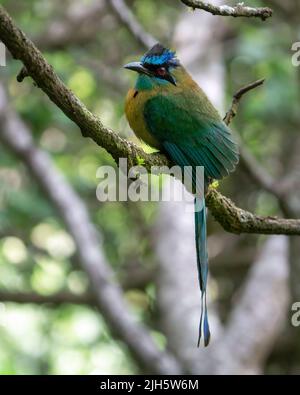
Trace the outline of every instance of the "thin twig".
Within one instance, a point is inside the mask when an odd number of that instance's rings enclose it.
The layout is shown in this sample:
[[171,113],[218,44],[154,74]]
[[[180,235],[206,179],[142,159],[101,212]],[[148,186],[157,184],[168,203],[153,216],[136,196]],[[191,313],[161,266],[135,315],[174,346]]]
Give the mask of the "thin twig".
[[232,103],[230,108],[226,114],[224,118],[224,122],[228,125],[231,123],[232,119],[236,116],[238,107],[241,99],[242,99],[243,95],[252,90],[264,84],[265,80],[266,79],[260,79],[243,87],[236,92],[233,97]]
[[[282,212],[288,217],[296,216],[295,212],[292,208],[287,200],[286,192],[280,186],[281,181],[276,181],[260,164],[252,154],[251,154],[240,140],[239,136],[236,136],[240,147],[240,163],[246,172],[256,184],[272,194],[278,201]],[[224,122],[229,125],[237,113],[240,102],[244,95],[254,89],[264,84],[265,79],[260,79],[243,87],[236,92],[233,97],[230,109],[227,112],[224,118]]]
[[264,22],[268,18],[272,16],[273,12],[270,8],[266,7],[252,8],[254,7],[245,6],[244,3],[240,3],[233,7],[225,5],[217,6],[207,2],[198,0],[181,0],[184,4],[194,9],[201,9],[210,13],[214,15],[226,16],[237,17],[254,17],[261,18]]
[[24,79],[29,76],[28,72],[25,66],[24,65],[18,74],[16,78],[18,82],[21,82],[19,83],[23,82]]

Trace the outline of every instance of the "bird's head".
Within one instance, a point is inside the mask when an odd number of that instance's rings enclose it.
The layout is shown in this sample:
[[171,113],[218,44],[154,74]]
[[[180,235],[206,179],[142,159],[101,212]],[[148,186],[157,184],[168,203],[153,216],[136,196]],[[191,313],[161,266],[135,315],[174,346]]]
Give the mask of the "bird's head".
[[127,69],[132,70],[138,72],[141,77],[149,83],[151,79],[151,85],[162,85],[171,84],[176,86],[176,78],[173,73],[180,65],[180,63],[176,56],[175,52],[172,51],[164,47],[159,43],[155,45],[143,56],[139,62],[133,62],[129,63],[124,66]]

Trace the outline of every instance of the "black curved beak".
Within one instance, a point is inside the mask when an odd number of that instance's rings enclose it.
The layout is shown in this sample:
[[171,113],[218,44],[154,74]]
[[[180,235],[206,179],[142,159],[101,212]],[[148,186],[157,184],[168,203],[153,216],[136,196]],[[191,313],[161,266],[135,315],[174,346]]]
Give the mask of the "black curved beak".
[[143,66],[141,62],[132,62],[122,66],[126,69],[130,70],[135,71],[141,74],[145,74],[149,76],[151,76],[152,75],[150,71],[151,70],[149,70]]
[[[122,66],[126,69],[138,72],[140,74],[144,74],[151,77],[155,76],[155,74],[150,70],[143,66],[144,65],[140,62],[132,62]],[[163,77],[157,77],[168,81],[174,85],[175,86],[176,86],[176,82],[173,76],[169,73],[170,74],[167,74]]]

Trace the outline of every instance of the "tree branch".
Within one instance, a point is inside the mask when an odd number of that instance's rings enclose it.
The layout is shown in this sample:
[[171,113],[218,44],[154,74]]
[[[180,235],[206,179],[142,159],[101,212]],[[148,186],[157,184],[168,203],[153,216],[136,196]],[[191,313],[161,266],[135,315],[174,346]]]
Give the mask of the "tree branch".
[[[100,146],[107,150],[117,162],[119,158],[127,158],[129,167],[140,164],[141,158],[146,169],[150,171],[152,166],[167,166],[171,163],[164,155],[159,153],[153,154],[147,154],[140,148],[134,144],[120,137],[119,135],[103,125],[99,117],[93,115],[75,95],[72,91],[68,89],[60,79],[54,72],[52,68],[46,61],[40,52],[21,30],[17,28],[12,20],[2,6],[0,6],[0,38],[12,54],[14,58],[21,60],[26,68],[28,75],[30,75],[36,83],[48,96],[80,129],[84,137],[90,137]],[[215,217],[226,229],[237,233],[244,232],[249,232],[249,226],[242,225],[243,221],[237,221],[236,217],[242,219],[243,211],[232,204],[225,207],[221,206],[229,200],[224,197],[214,189],[208,192],[207,206],[213,211]],[[277,219],[270,222],[270,218],[259,217],[245,211],[245,219],[252,215],[251,224],[251,233],[270,233],[273,228],[275,233],[292,234],[300,234],[300,228],[297,220],[283,220]],[[230,224],[229,212],[235,216],[232,227]],[[226,222],[223,218],[224,212],[226,215]],[[253,218],[260,219],[253,222]]]
[[231,123],[232,119],[236,116],[239,104],[241,99],[242,99],[243,95],[252,90],[264,84],[265,80],[266,79],[260,79],[243,87],[236,92],[233,97],[232,103],[230,108],[227,112],[224,118],[224,122],[228,125]]
[[264,22],[268,18],[272,16],[273,12],[270,8],[264,7],[256,8],[245,6],[244,3],[240,3],[233,7],[225,5],[217,6],[204,1],[196,0],[181,0],[184,4],[194,9],[201,9],[210,13],[214,15],[226,16],[239,17],[254,17],[261,18]]
[[271,234],[300,235],[300,219],[285,219],[274,217],[265,217],[256,215],[237,207],[232,201],[215,190],[211,188],[206,197],[207,206],[210,208],[210,211],[214,217],[226,231],[233,233]]

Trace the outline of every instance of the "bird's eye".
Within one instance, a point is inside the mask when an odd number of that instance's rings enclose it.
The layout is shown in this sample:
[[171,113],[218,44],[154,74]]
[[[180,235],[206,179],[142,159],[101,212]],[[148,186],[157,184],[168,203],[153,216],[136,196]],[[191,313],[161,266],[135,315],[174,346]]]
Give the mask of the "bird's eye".
[[156,74],[159,76],[165,76],[167,72],[165,67],[160,67],[156,70]]

